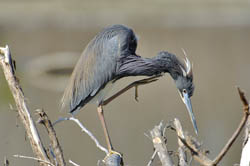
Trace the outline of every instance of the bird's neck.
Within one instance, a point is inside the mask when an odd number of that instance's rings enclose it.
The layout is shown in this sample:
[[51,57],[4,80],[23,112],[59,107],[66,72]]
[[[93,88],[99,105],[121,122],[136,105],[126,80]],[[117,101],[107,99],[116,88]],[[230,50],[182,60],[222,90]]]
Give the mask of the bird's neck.
[[151,76],[158,75],[162,73],[168,72],[164,67],[161,62],[154,58],[144,58],[140,56],[134,55],[128,55],[130,56],[123,57],[119,60],[120,64],[118,68],[119,72],[119,77],[134,76]]

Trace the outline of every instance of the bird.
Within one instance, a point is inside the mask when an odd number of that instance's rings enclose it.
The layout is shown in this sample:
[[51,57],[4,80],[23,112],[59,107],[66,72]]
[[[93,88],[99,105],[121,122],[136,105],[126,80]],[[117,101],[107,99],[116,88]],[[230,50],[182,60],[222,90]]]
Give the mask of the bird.
[[194,88],[192,66],[187,57],[183,60],[181,60],[175,55],[166,51],[162,51],[152,58],[145,58],[136,54],[137,44],[138,38],[132,29],[124,25],[117,24],[109,26],[100,31],[87,45],[74,68],[69,81],[65,89],[62,99],[62,106],[69,105],[69,112],[73,115],[83,108],[88,103],[95,102],[97,105],[97,110],[104,132],[105,137],[109,152],[115,152],[110,139],[104,116],[103,106],[110,102],[110,99],[105,100],[105,98],[116,81],[122,78],[132,76],[147,76],[148,79],[144,79],[136,82],[125,88],[110,98],[113,99],[132,87],[136,87],[141,84],[145,84],[157,80],[156,78],[163,76],[165,73],[169,73],[175,83],[181,97],[187,108],[196,133],[198,133],[196,122],[192,109],[192,106],[190,98],[193,94]]

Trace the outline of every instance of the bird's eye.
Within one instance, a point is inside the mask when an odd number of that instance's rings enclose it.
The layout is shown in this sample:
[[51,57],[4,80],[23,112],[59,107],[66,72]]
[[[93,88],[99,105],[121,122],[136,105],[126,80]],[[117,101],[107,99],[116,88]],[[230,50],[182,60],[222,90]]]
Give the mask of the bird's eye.
[[186,89],[183,89],[183,93],[187,93]]

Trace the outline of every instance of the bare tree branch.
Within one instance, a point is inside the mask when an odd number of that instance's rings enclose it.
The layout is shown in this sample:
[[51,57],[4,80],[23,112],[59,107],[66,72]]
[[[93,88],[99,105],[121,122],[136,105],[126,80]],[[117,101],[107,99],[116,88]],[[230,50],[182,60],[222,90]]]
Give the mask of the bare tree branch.
[[185,135],[185,136],[177,132],[179,138],[186,147],[192,152],[194,159],[200,163],[201,164],[207,166],[213,166],[218,164],[222,159],[228,151],[234,142],[245,125],[249,115],[249,104],[246,98],[244,93],[238,88],[239,95],[243,104],[243,107],[244,115],[238,127],[232,136],[224,147],[214,160],[212,161],[207,157],[198,149],[197,149],[195,144],[197,144],[196,141],[192,140],[190,136]]
[[[44,111],[39,111],[40,118],[39,122],[44,124],[48,132],[55,155],[56,164],[54,164],[50,161],[48,156],[42,143],[34,122],[30,114],[30,112],[27,106],[23,91],[15,74],[15,67],[11,57],[10,51],[8,46],[4,47],[6,48],[0,47],[0,63],[16,104],[19,116],[24,126],[33,151],[36,157],[31,157],[18,155],[14,155],[14,157],[30,159],[38,161],[40,165],[50,165],[52,166],[57,165],[62,166],[66,165],[63,155],[62,149],[59,144],[55,131],[48,117]],[[192,157],[202,165],[207,166],[216,166],[221,161],[237,138],[245,125],[246,125],[245,139],[244,140],[241,161],[241,166],[249,166],[250,162],[249,153],[250,155],[250,130],[249,103],[245,96],[244,92],[237,88],[241,100],[243,104],[243,108],[244,114],[238,127],[219,154],[212,160],[207,157],[205,152],[201,151],[199,142],[189,135],[183,132],[181,124],[179,120],[175,118],[174,123],[178,138],[178,146],[179,166],[188,166],[186,151],[186,148],[190,150]],[[172,157],[168,151],[164,134],[165,129],[162,122],[160,124],[150,131],[155,150],[148,164],[150,166],[157,153],[163,166],[173,166],[174,164]],[[118,166],[123,165],[123,160],[122,156],[114,152],[109,152],[106,148],[102,146],[91,132],[83,126],[83,124],[77,119],[73,117],[61,118],[55,124],[64,120],[70,120],[75,122],[83,131],[89,135],[99,149],[105,152],[106,156],[102,162],[107,166]],[[136,81],[104,101],[104,105],[108,103],[129,89],[135,86],[135,96],[137,101],[138,94],[137,90],[138,86],[156,81],[161,75],[146,79]],[[74,165],[79,165],[75,163],[70,160],[70,163]],[[7,161],[4,165],[8,165]]]
[[75,166],[81,166],[77,164],[71,160],[69,160],[69,163]]
[[234,132],[232,136],[224,147],[218,155],[213,161],[214,165],[217,165],[221,160],[230,148],[236,139],[239,135],[241,131],[245,125],[249,115],[249,104],[246,98],[245,97],[244,91],[243,93],[239,87],[238,88],[237,87],[238,91],[238,92],[241,100],[243,104],[243,106],[244,116],[243,116],[241,121],[238,127],[235,132]]
[[147,166],[151,166],[154,160],[157,153],[157,151],[155,149],[154,152],[151,157],[150,161],[148,162]]
[[66,118],[61,118],[54,123],[53,125],[54,125],[62,121],[69,120],[70,120],[76,123],[82,130],[84,132],[88,135],[89,135],[89,136],[95,143],[97,147],[98,148],[103,151],[104,151],[106,155],[108,154],[108,150],[100,144],[96,137],[91,133],[93,132],[91,132],[85,127],[84,126],[79,120],[73,117],[64,117]]
[[[23,123],[28,137],[33,150],[33,151],[38,159],[41,160],[49,162],[48,156],[47,155],[45,151],[38,132],[31,116],[25,100],[24,94],[20,85],[19,84],[18,80],[15,75],[14,68],[11,57],[10,51],[8,45],[4,48],[0,47],[0,63],[12,94],[16,103],[16,104],[20,118]],[[41,166],[45,164],[40,162]]]
[[[250,164],[250,156],[249,158],[250,150],[250,117],[248,116],[245,128],[245,134],[243,142],[243,147],[241,156],[240,165],[241,166],[249,166]],[[243,105],[243,109],[244,109],[246,114],[249,114],[249,103],[245,97],[244,93],[242,93],[239,89],[238,87],[238,89],[240,94],[240,96],[244,106]]]
[[179,163],[178,165],[181,166],[188,166],[187,162],[187,158],[185,150],[185,147],[183,143],[179,138],[180,137],[184,138],[185,137],[184,135],[180,121],[176,118],[174,119],[174,123],[178,137],[178,145],[179,145],[178,149]]
[[67,165],[66,164],[63,156],[63,152],[56,135],[56,133],[51,122],[48,117],[46,113],[42,110],[38,109],[37,112],[39,115],[40,116],[39,123],[42,123],[45,127],[47,130],[50,140],[50,141],[52,145],[53,151],[55,155],[56,160],[58,165],[63,166]]
[[[181,124],[179,120],[177,119],[174,120],[174,125],[175,125],[178,138],[178,143],[182,148],[186,147],[190,150],[192,154],[194,159],[200,163],[200,164],[205,166],[209,166],[213,165],[212,159],[211,161],[200,149],[200,143],[192,137],[186,133],[183,132]],[[185,160],[184,156],[181,160]],[[181,163],[183,164],[187,164],[186,160],[185,163]],[[183,162],[185,161],[180,161]],[[181,155],[183,155],[182,153]],[[181,157],[180,155],[179,157]]]
[[250,164],[250,156],[249,158],[250,150],[250,117],[248,117],[248,118],[245,131],[245,137],[243,143],[243,147],[241,156],[240,165],[241,166],[249,166]]
[[163,130],[164,132],[163,122],[159,122],[161,123],[159,125],[154,127],[150,132],[154,146],[155,150],[156,150],[161,162],[163,166],[173,166],[174,164],[169,153],[168,152],[166,144],[165,145],[164,135]]
[[72,116],[73,117],[67,117],[58,119],[53,125],[54,125],[62,121],[69,120],[70,120],[76,123],[82,130],[84,132],[94,141],[96,145],[100,150],[105,152],[106,156],[103,161],[103,163],[107,166],[118,166],[123,165],[123,161],[122,156],[119,155],[115,153],[109,153],[107,149],[101,145],[95,136],[82,124],[79,120]]
[[4,160],[4,166],[9,166],[9,161],[6,157],[5,155]]
[[38,161],[43,163],[47,165],[54,166],[56,166],[52,163],[44,160],[42,160],[38,158],[27,156],[20,155],[16,154],[17,155],[13,155],[14,157],[19,158],[29,159]]

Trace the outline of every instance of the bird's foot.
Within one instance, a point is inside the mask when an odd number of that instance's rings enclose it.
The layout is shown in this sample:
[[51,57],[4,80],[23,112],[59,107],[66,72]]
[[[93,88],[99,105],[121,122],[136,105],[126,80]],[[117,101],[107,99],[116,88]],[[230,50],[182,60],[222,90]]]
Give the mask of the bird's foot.
[[121,158],[122,156],[122,154],[118,152],[113,150],[109,150],[109,152],[106,157],[110,156],[114,154],[119,155]]
[[151,83],[157,81],[159,76],[157,76],[159,75],[148,78],[136,81],[133,83],[135,88],[135,99],[138,103],[139,102],[138,97],[138,87],[141,85],[143,85]]
[[108,160],[116,160],[118,157],[122,162],[122,154],[113,150],[109,150],[108,154],[106,156],[103,161],[106,162]]

